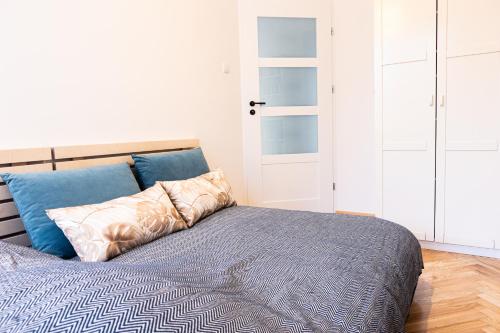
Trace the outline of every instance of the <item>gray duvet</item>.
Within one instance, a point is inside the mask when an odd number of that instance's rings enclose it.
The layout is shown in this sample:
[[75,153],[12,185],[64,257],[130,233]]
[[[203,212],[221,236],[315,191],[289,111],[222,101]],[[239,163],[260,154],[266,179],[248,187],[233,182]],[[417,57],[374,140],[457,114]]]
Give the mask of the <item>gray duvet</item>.
[[173,234],[131,251],[107,263],[83,263],[76,261],[66,261],[23,248],[0,242],[0,332],[302,332],[402,332],[422,266],[421,250],[418,241],[403,227],[380,219],[243,207],[233,207],[214,214],[188,230]]

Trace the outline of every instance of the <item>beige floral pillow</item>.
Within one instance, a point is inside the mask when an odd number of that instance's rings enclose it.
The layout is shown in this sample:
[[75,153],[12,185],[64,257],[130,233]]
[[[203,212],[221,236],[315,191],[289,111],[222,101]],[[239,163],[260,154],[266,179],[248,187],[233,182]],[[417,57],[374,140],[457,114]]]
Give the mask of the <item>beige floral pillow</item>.
[[74,248],[81,260],[87,262],[95,262],[106,261],[140,245],[150,242],[165,235],[187,228],[185,223],[172,203],[162,186],[158,184],[142,192],[132,196],[119,198],[99,204],[48,210],[47,214],[62,230]]
[[193,226],[197,222],[203,218],[210,215],[219,210],[231,206],[236,205],[236,202],[232,196],[231,192],[231,188],[229,184],[225,179],[223,172],[220,170],[216,170],[189,180],[160,182],[168,194],[173,203],[189,227]]

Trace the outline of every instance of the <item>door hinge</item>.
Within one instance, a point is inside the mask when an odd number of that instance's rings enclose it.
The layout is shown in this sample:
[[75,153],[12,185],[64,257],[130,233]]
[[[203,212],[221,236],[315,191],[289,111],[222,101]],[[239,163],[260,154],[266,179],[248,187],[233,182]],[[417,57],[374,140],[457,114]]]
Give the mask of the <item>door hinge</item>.
[[332,188],[334,192],[336,189],[336,184],[335,182],[332,184]]

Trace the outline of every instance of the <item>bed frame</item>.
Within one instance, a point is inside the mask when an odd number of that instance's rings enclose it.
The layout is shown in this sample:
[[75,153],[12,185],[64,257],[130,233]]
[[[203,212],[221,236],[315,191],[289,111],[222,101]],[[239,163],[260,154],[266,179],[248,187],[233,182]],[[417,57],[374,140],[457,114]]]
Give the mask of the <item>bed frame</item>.
[[[199,147],[199,141],[195,139],[187,139],[185,140],[155,141],[96,145],[41,148],[10,150],[0,150],[0,173],[18,173],[66,170],[101,165],[107,165],[127,162],[132,168],[134,163],[131,154],[137,154],[156,153],[189,149]],[[31,245],[10,192],[0,177],[0,240],[16,244],[27,246]]]

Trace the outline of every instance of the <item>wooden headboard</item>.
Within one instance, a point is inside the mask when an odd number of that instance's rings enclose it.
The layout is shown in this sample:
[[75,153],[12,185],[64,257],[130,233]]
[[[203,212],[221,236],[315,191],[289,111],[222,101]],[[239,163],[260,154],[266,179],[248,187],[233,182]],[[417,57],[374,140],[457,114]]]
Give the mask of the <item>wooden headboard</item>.
[[[18,173],[63,170],[121,163],[126,162],[133,166],[132,154],[146,154],[188,149],[199,147],[199,141],[195,138],[185,140],[156,141],[110,144],[79,146],[9,150],[0,150],[0,173]],[[30,242],[27,236],[15,204],[7,187],[0,177],[0,240],[30,247]]]

